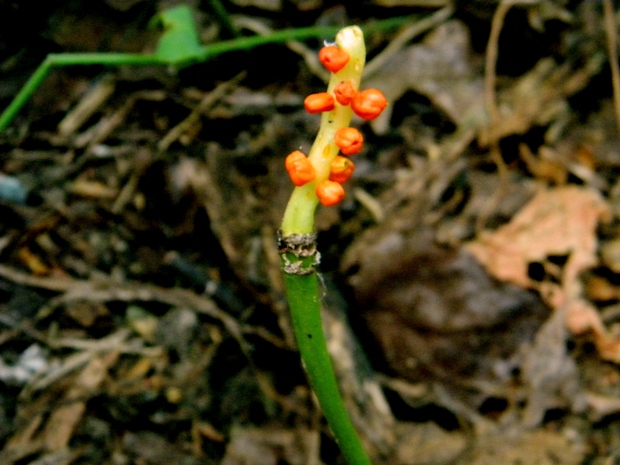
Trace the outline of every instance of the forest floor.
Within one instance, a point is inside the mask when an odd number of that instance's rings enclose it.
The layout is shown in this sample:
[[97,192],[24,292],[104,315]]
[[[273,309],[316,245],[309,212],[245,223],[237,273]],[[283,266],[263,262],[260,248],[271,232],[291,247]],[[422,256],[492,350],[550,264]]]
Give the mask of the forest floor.
[[[618,19],[611,2],[533,0],[520,2],[424,0],[372,0],[348,6],[321,0],[230,0],[227,17],[211,8],[219,2],[191,2],[202,44],[276,30],[323,25],[371,25],[381,19],[413,15],[400,29],[367,33],[368,67],[361,87],[381,89],[390,101],[387,110],[371,124],[355,120],[367,139],[342,204],[317,211],[327,333],[344,396],[375,464],[398,465],[437,464],[620,464],[620,181],[620,104],[615,102]],[[282,163],[290,151],[310,149],[320,118],[303,111],[304,96],[324,90],[325,77],[315,56],[326,37],[226,53],[175,72],[162,66],[105,68],[99,66],[69,67],[53,71],[0,138],[0,464],[157,464],[292,465],[344,464],[308,387],[291,332],[275,236],[292,187]],[[0,1],[0,108],[4,108],[49,52],[152,52],[159,36],[148,21],[167,4],[138,0],[24,2]]]

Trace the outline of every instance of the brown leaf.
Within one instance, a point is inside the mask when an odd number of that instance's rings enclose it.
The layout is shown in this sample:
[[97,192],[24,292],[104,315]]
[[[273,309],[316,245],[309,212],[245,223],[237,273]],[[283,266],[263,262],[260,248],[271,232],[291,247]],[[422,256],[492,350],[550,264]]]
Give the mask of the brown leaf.
[[542,190],[507,224],[494,232],[484,234],[474,241],[466,245],[467,249],[484,265],[491,274],[503,281],[508,281],[527,288],[538,287],[528,274],[528,268],[531,263],[546,261],[549,256],[560,256],[569,255],[564,269],[563,284],[571,285],[583,270],[590,268],[597,263],[596,252],[596,229],[598,222],[609,214],[607,205],[596,191],[576,186],[568,186],[559,188]]
[[[475,67],[471,61],[470,40],[466,26],[461,21],[450,21],[430,32],[423,43],[405,48],[397,53],[373,76],[366,80],[364,86],[369,88],[376,87],[384,93],[389,102],[395,102],[409,89],[426,96],[451,119],[459,125],[472,113],[478,113],[482,106],[482,79],[475,73]],[[383,134],[388,131],[392,107],[388,106],[378,118],[371,123],[375,133]]]
[[[596,230],[598,222],[609,217],[609,208],[598,192],[584,187],[567,186],[553,189],[542,190],[506,225],[491,233],[486,233],[476,240],[465,245],[467,249],[485,266],[489,273],[501,280],[511,282],[523,287],[537,289],[548,305],[555,309],[561,309],[565,312],[567,328],[576,335],[591,330],[600,356],[604,359],[620,363],[620,341],[609,335],[595,307],[589,302],[582,298],[583,288],[579,279],[579,274],[599,263],[596,254],[597,243]],[[559,283],[551,281],[538,282],[529,277],[529,264],[536,263],[553,266],[549,260],[550,256],[567,256],[566,262],[558,274]]]

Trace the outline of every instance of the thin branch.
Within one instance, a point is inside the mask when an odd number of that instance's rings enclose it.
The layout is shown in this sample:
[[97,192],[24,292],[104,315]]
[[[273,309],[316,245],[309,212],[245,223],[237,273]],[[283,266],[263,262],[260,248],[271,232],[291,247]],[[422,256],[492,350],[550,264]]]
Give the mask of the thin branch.
[[619,136],[620,134],[620,71],[618,61],[617,38],[617,30],[613,5],[611,0],[603,0],[604,18],[605,29],[606,33],[610,67],[611,67],[614,107]]

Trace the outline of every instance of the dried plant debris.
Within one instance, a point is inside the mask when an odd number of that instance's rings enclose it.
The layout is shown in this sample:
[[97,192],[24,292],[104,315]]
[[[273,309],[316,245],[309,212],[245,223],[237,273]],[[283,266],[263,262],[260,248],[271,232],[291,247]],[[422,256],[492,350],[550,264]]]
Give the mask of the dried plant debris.
[[[485,234],[467,245],[468,250],[495,276],[499,279],[538,290],[549,306],[564,313],[567,327],[576,334],[592,331],[601,354],[605,359],[619,361],[618,344],[608,333],[594,308],[583,299],[580,274],[598,264],[597,252],[596,228],[600,220],[609,219],[609,209],[597,191],[573,186],[560,188],[541,190],[508,224],[491,233]],[[543,275],[536,278],[531,278],[532,266],[540,267]],[[553,257],[562,257],[562,264],[554,263]]]
[[[442,246],[435,243],[431,231],[427,230],[408,236],[396,233],[383,237],[367,249],[363,260],[356,263],[358,271],[351,279],[358,307],[391,372],[413,382],[423,379],[450,380],[450,389],[462,390],[458,395],[470,395],[474,384],[494,384],[498,393],[513,382],[511,371],[516,367],[521,345],[532,341],[547,312],[543,302],[532,294],[512,284],[502,283],[492,278],[463,247]],[[473,395],[469,402],[483,402],[488,393],[483,390],[481,395]]]
[[[365,82],[368,86],[382,88],[389,102],[396,102],[406,91],[413,90],[425,96],[454,122],[460,125],[469,115],[483,111],[482,103],[483,82],[480,73],[480,67],[474,64],[470,47],[468,30],[464,24],[459,21],[449,21],[430,32],[421,44],[408,47],[393,55],[390,60]],[[388,129],[392,110],[389,106],[384,113],[371,124],[377,133],[385,133]]]
[[461,462],[476,465],[490,465],[498,463],[515,464],[524,463],[540,465],[564,464],[571,465],[581,464],[586,456],[586,449],[583,443],[571,440],[569,431],[563,432],[541,430],[514,434],[510,433],[483,435],[477,439],[477,445],[471,453]]
[[[425,13],[399,30],[368,33],[368,86],[383,90],[391,104],[366,134],[364,151],[341,207],[319,210],[317,220],[325,288],[326,331],[347,404],[376,464],[608,464],[620,460],[620,359],[620,154],[603,9],[598,2],[533,1],[511,2],[421,0],[375,1],[332,7],[322,0],[224,2],[230,16],[193,1],[203,44],[230,39],[236,26],[243,35],[342,22],[364,23],[393,14]],[[299,364],[285,303],[275,236],[291,188],[281,161],[288,152],[308,149],[318,122],[303,111],[303,97],[323,87],[306,58],[321,47],[320,39],[226,54],[176,74],[162,68],[65,68],[54,71],[1,140],[0,194],[0,464],[34,463],[295,464],[340,463]],[[0,7],[0,16],[16,27],[0,28],[3,78],[0,88],[3,108],[46,52],[152,51],[159,31],[147,29],[153,2],[108,0],[100,4],[46,3],[33,24],[29,1]],[[496,43],[488,39],[494,18],[503,19]],[[281,53],[279,66],[265,66]],[[497,61],[486,54],[497,46]]]
[[221,465],[235,465],[241,463],[249,465],[276,465],[283,460],[292,465],[300,465],[308,463],[317,463],[318,457],[315,456],[317,443],[319,439],[315,431],[279,429],[273,428],[251,428],[235,427],[232,432],[232,437]]
[[534,342],[528,347],[522,347],[525,353],[522,365],[521,377],[527,387],[528,400],[523,415],[523,422],[526,427],[534,427],[539,425],[547,412],[554,408],[559,409],[567,407],[578,413],[585,411],[586,399],[579,381],[578,370],[575,360],[568,354],[566,346],[568,335],[565,325],[565,316],[561,310],[556,310],[552,315],[538,331]]

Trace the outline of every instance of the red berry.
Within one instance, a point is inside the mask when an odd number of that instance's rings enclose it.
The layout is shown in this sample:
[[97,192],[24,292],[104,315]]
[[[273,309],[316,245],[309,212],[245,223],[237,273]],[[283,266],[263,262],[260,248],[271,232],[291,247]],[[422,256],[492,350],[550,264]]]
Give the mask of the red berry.
[[352,155],[358,153],[362,148],[364,139],[361,133],[357,129],[350,127],[345,127],[337,130],[334,136],[334,141],[344,155]]
[[354,163],[348,158],[340,156],[336,156],[332,162],[331,161],[329,180],[337,182],[341,184],[345,182],[350,178],[354,171],[355,167]]
[[314,168],[309,159],[300,151],[295,151],[288,155],[285,161],[285,166],[293,183],[297,186],[301,186],[315,179],[316,176]]
[[348,105],[356,94],[356,92],[351,82],[347,81],[341,81],[334,89],[334,94],[337,101],[342,105]]
[[382,92],[376,89],[368,89],[356,93],[351,102],[351,107],[358,116],[366,120],[371,120],[377,117],[387,105],[387,101]]
[[323,181],[319,182],[316,188],[316,193],[318,197],[320,202],[325,206],[332,206],[337,204],[343,199],[345,194],[344,189],[340,183],[334,181],[328,180]]
[[326,46],[321,49],[319,53],[319,59],[325,68],[331,72],[336,73],[342,69],[348,63],[349,59],[349,54],[345,51],[337,47],[338,46]]
[[326,92],[321,92],[323,93],[318,93],[309,95],[304,101],[304,105],[307,112],[311,114],[324,112],[333,110],[335,104],[332,95]]

